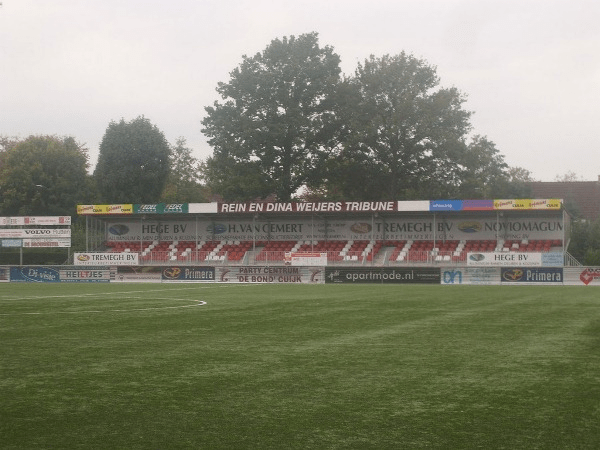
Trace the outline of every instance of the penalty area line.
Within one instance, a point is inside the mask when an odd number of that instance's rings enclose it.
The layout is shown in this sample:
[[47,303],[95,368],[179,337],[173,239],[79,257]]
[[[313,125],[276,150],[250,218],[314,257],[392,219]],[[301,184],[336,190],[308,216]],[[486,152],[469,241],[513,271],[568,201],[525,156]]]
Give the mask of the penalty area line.
[[[119,309],[93,310],[71,311],[28,312],[18,313],[0,313],[0,316],[29,315],[39,315],[62,314],[93,314],[115,312],[134,312],[158,310],[175,309],[188,308],[208,305],[206,301],[194,301],[194,303],[189,305],[169,306],[155,307],[141,308]],[[190,301],[189,299],[157,299],[160,300],[175,300]]]

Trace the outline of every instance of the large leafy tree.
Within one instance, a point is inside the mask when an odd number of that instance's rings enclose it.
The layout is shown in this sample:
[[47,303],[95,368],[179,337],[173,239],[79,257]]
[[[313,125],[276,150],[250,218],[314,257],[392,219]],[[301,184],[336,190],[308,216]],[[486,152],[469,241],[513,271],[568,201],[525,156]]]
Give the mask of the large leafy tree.
[[187,145],[185,138],[180,137],[171,149],[170,162],[170,169],[166,184],[160,200],[167,203],[198,202],[206,201],[205,190],[201,183],[202,163],[195,158],[192,154],[192,150]]
[[207,115],[203,121],[203,131],[214,151],[207,162],[206,179],[212,190],[227,199],[242,200],[276,194],[280,200],[289,200],[296,191],[306,183],[319,178],[322,158],[336,143],[335,109],[336,103],[333,99],[340,77],[339,58],[330,46],[320,47],[316,32],[273,40],[263,52],[250,57],[244,56],[241,64],[230,73],[231,79],[226,83],[219,83],[217,90],[224,101],[206,108]]
[[151,203],[158,202],[163,191],[169,172],[169,165],[170,147],[163,133],[145,117],[141,116],[129,122],[122,119],[118,122],[110,122],[101,142],[98,161],[94,174],[98,189],[103,201],[111,203]]
[[42,136],[31,136],[22,141],[12,140],[1,154],[0,183],[0,210],[3,214],[26,215],[76,215],[76,204],[90,201],[93,195],[89,176],[87,175],[88,161],[87,150],[72,137]]
[[463,163],[463,168],[458,192],[458,196],[462,198],[491,198],[498,197],[499,193],[504,191],[506,184],[510,181],[509,168],[505,161],[503,156],[496,147],[494,143],[485,137],[476,134],[467,146]]
[[372,56],[359,65],[354,75],[349,81],[354,90],[357,101],[353,109],[344,108],[350,114],[347,118],[349,133],[339,154],[333,163],[328,179],[340,189],[356,198],[367,199],[395,199],[439,197],[451,195],[460,185],[466,150],[465,138],[470,130],[470,112],[462,108],[466,98],[455,88],[441,88],[435,68],[425,61],[403,52],[395,56],[386,55],[379,58]]

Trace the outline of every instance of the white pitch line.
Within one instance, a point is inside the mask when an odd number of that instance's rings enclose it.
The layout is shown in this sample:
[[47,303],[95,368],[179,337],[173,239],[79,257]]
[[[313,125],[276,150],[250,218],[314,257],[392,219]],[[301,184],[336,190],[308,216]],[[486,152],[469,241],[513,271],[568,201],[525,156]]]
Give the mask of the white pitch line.
[[168,292],[188,290],[205,289],[209,286],[201,286],[203,287],[185,288],[161,289],[154,289],[150,291],[145,290],[127,291],[122,291],[102,293],[75,294],[69,295],[36,296],[24,297],[4,298],[0,300],[4,300],[10,301],[17,300],[42,300],[46,299],[59,298],[63,299],[75,297],[75,298],[88,297],[105,297],[108,295],[114,295],[129,294],[142,293],[144,294],[158,292]]
[[[127,312],[146,311],[157,310],[172,309],[187,308],[199,306],[204,306],[208,303],[204,301],[185,299],[159,298],[156,300],[164,300],[171,301],[175,300],[182,301],[193,301],[194,303],[189,305],[171,306],[156,307],[142,308],[120,309],[94,310],[72,311],[63,311],[35,312],[11,313],[0,313],[0,316],[27,315],[38,315],[61,314],[78,314],[97,313],[120,312]],[[142,297],[127,297],[130,298],[140,299]]]

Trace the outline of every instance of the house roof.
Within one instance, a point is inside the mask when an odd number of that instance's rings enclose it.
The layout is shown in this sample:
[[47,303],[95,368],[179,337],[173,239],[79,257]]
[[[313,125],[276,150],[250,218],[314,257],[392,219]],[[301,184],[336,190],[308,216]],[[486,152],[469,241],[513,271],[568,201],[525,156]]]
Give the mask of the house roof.
[[532,197],[537,198],[558,198],[563,199],[564,208],[573,216],[593,221],[600,219],[600,176],[598,181],[574,181],[542,182],[536,181],[530,183]]

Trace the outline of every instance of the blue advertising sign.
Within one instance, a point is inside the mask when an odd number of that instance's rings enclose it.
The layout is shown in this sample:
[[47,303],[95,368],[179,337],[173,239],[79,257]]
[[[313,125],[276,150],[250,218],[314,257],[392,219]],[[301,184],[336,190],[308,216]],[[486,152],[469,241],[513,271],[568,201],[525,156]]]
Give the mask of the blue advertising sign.
[[22,239],[1,239],[0,241],[2,247],[19,248],[22,246]]
[[461,211],[463,207],[463,200],[430,200],[430,211]]
[[11,267],[10,276],[11,282],[60,282],[60,276],[59,271],[48,267]]
[[564,256],[562,252],[549,252],[541,254],[541,262],[542,266],[549,267],[559,267],[564,265]]

